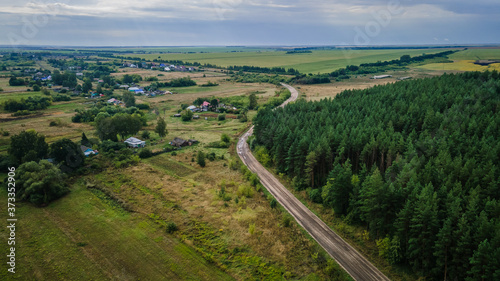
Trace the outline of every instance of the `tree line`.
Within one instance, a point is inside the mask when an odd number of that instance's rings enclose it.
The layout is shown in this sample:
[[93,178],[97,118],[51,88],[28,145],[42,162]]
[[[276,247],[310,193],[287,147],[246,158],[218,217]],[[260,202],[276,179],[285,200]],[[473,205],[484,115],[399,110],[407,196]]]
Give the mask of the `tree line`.
[[307,189],[311,200],[333,209],[338,216],[344,217],[347,222],[366,226],[372,238],[376,239],[381,255],[394,264],[409,266],[414,272],[434,280],[498,280],[500,276],[500,165],[500,74],[495,71],[445,75],[433,78],[404,81],[363,90],[347,90],[335,98],[314,102],[299,101],[277,110],[260,110],[254,121],[256,140],[251,144],[261,146],[259,153],[269,159],[278,172],[289,175],[296,190]]

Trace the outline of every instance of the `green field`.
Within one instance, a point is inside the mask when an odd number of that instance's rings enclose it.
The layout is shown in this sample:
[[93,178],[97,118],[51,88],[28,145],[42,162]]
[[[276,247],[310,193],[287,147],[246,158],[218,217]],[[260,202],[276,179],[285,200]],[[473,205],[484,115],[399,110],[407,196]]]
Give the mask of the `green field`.
[[473,63],[477,60],[500,60],[500,48],[472,48],[474,49],[469,49],[458,52],[449,56],[449,60],[453,60],[453,63],[432,63],[424,65],[419,66],[416,68],[427,70],[456,71],[476,71],[495,70],[500,71],[500,63],[496,63],[485,66],[477,65]]
[[[182,243],[172,236],[167,235],[153,222],[143,217],[123,211],[118,205],[99,192],[92,192],[77,183],[70,194],[45,208],[37,208],[29,204],[18,204],[16,211],[18,222],[16,229],[16,275],[8,273],[4,262],[0,275],[1,280],[104,280],[108,279],[137,280],[228,280],[232,278],[204,259],[190,247]],[[7,230],[4,226],[0,232],[3,241],[7,241]],[[0,197],[5,203],[7,199],[6,191],[2,189]],[[6,204],[2,204],[1,213],[7,213]]]
[[143,58],[151,61],[159,57],[164,60],[181,60],[187,62],[192,62],[207,63],[225,67],[236,65],[248,65],[264,67],[277,67],[294,68],[304,73],[325,73],[330,72],[348,65],[358,65],[362,63],[367,63],[397,59],[404,55],[416,56],[425,53],[436,53],[444,51],[443,49],[389,49],[385,50],[324,50],[312,51],[312,53],[292,54],[286,54],[286,51],[248,52],[224,53],[205,53],[183,54],[179,53],[165,54],[124,54],[125,57],[134,57]]

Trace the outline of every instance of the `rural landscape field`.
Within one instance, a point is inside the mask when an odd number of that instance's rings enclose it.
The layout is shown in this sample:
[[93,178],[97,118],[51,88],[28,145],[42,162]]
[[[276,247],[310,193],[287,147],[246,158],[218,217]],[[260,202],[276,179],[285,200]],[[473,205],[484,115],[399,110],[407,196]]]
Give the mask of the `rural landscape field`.
[[420,280],[500,280],[500,42],[498,36],[500,5],[482,2],[452,6],[444,0],[429,4],[374,1],[338,2],[316,1],[314,5],[299,1],[152,1],[147,3],[100,1],[93,7],[84,2],[22,2],[1,5],[4,38],[0,39],[0,211],[5,226],[0,228],[3,260],[0,280]]

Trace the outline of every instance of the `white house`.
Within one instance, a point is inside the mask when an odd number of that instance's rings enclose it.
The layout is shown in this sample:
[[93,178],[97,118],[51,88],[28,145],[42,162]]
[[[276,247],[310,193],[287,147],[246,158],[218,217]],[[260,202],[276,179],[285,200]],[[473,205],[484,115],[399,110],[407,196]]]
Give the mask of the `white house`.
[[373,76],[372,79],[381,79],[390,78],[393,76],[391,75],[380,75],[378,76]]
[[129,90],[128,91],[136,93],[136,94],[139,93],[143,94],[144,92],[144,90],[140,88],[136,87],[131,87],[127,89]]
[[188,106],[187,109],[193,111],[197,108],[196,106],[192,105],[190,106]]
[[164,70],[166,71],[170,71],[172,70],[168,67],[165,67]]
[[146,143],[146,142],[141,140],[134,137],[131,137],[124,141],[129,147],[135,147],[133,148],[141,147],[145,147]]

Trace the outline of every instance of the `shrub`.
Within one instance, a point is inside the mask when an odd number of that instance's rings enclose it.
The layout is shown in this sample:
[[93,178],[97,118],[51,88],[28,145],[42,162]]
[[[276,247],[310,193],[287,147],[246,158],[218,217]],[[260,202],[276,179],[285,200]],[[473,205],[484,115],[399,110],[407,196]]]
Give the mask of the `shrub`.
[[52,96],[52,100],[55,102],[62,101],[70,101],[71,99],[72,98],[68,95],[64,95],[59,94]]
[[221,139],[221,141],[225,143],[229,143],[231,140],[231,138],[229,137],[230,136],[226,134],[222,134]]
[[139,104],[136,104],[135,107],[139,108],[137,109],[145,110],[149,110],[150,108],[149,104],[143,103]]
[[257,175],[252,173],[251,174],[249,178],[250,182],[252,186],[258,186],[256,185],[260,183],[260,181]]
[[206,164],[205,159],[205,154],[201,151],[199,151],[197,155],[197,162],[201,167],[205,167]]
[[255,232],[255,223],[251,224],[249,226],[249,232],[252,236]]
[[254,191],[252,187],[247,185],[240,185],[238,188],[238,189],[237,193],[239,197],[245,197],[249,198],[253,197],[254,193]]
[[211,161],[215,161],[216,157],[214,152],[212,152],[206,155],[206,157],[207,159]]
[[274,198],[272,198],[270,202],[270,207],[273,209],[277,207],[277,200]]
[[152,151],[150,149],[144,148],[139,152],[139,157],[142,159],[149,158],[153,156]]
[[101,142],[100,148],[103,152],[107,152],[120,150],[126,148],[126,146],[124,143],[120,143],[107,140]]
[[218,117],[218,121],[224,121],[226,119],[226,115],[224,114],[219,114]]
[[322,203],[322,193],[321,189],[312,189],[311,191],[310,189],[309,196],[310,200],[315,203]]
[[150,132],[148,131],[143,131],[141,135],[142,138],[145,139],[149,139],[150,137]]
[[282,223],[284,227],[289,227],[291,223],[291,220],[289,216],[288,215],[284,215],[283,220],[282,218]]
[[187,109],[183,111],[182,110],[181,117],[182,121],[191,121],[191,120],[193,116],[193,112],[191,110],[187,110]]
[[230,161],[229,166],[231,170],[237,170],[238,168],[238,161],[235,159],[234,159]]
[[168,233],[172,233],[178,230],[178,229],[177,225],[173,222],[170,222],[166,224],[166,232]]
[[39,85],[35,84],[34,86],[33,84],[33,91],[37,92],[41,90],[39,89],[41,89]]

